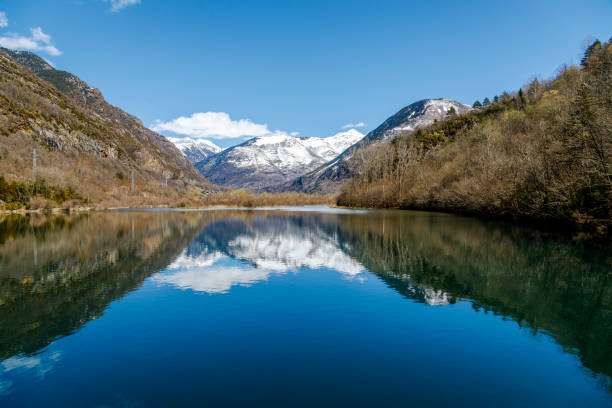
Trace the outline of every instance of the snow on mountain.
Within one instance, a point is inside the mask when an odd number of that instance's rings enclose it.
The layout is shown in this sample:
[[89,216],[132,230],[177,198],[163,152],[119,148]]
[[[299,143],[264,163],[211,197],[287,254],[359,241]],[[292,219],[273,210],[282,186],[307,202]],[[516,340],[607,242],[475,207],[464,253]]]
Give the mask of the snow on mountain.
[[456,114],[460,115],[471,111],[473,107],[445,98],[439,99],[428,99],[419,101],[405,107],[392,116],[387,119],[378,127],[367,135],[364,141],[368,141],[389,140],[396,136],[410,132],[420,127],[425,127],[434,123],[434,121],[442,119],[447,116],[450,110],[454,107]]
[[396,136],[409,133],[420,127],[426,127],[446,117],[452,107],[458,115],[469,112],[473,107],[448,99],[442,98],[440,99],[428,99],[419,101],[405,107],[387,119],[379,126],[370,132],[353,147],[326,164],[287,183],[270,188],[274,191],[297,191],[327,193],[332,193],[336,191],[353,175],[348,162],[355,150],[373,143],[391,140]]
[[285,182],[315,169],[333,159],[365,136],[359,131],[352,129],[327,138],[320,138],[314,137],[302,138],[281,134],[254,138],[208,158],[195,165],[202,174],[215,184],[221,185],[232,188],[260,188]]
[[194,164],[222,151],[223,149],[216,145],[212,142],[204,139],[199,139],[197,140],[189,138],[181,138],[169,137],[168,139],[175,144],[178,149]]

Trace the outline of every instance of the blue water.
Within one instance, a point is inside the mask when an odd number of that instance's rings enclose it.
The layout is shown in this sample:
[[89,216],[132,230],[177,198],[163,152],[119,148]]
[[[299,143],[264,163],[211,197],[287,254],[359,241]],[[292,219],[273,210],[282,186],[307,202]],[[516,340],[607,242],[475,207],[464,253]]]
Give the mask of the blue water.
[[[600,248],[587,248],[554,237],[534,238],[531,232],[464,218],[422,213],[328,213],[219,211],[204,213],[121,213],[99,214],[49,223],[42,232],[35,229],[46,222],[39,219],[15,220],[1,224],[7,237],[0,248],[0,279],[4,287],[0,309],[0,407],[319,406],[346,406],[597,407],[612,406],[609,377],[610,297],[595,302],[585,285],[609,294],[607,262]],[[27,276],[12,268],[19,264]],[[567,305],[557,301],[570,295]],[[588,310],[594,316],[576,316]]]

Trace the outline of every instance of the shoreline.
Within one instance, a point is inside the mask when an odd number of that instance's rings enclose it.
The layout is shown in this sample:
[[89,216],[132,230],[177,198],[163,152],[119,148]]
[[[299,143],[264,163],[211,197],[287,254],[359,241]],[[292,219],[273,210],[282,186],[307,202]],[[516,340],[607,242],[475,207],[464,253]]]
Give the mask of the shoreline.
[[36,209],[0,210],[0,216],[38,214],[44,215],[65,214],[77,214],[99,212],[122,212],[153,211],[190,212],[220,210],[269,210],[287,208],[324,207],[332,210],[349,211],[416,211],[429,212],[444,215],[474,218],[488,222],[500,222],[522,227],[532,228],[543,233],[555,233],[565,235],[577,241],[603,241],[608,242],[612,241],[612,236],[583,229],[578,225],[567,220],[551,219],[503,214],[476,213],[468,211],[454,211],[431,208],[373,207],[359,207],[330,204],[295,205],[280,204],[276,205],[256,206],[234,206],[220,205],[185,207],[171,207],[167,205],[152,205],[128,207],[123,206],[103,207],[57,207],[49,209],[42,208]]
[[341,207],[327,204],[299,205],[280,204],[276,205],[256,206],[244,207],[246,206],[230,206],[218,205],[191,207],[172,207],[165,205],[154,205],[127,207],[126,206],[108,207],[70,207],[68,208],[56,207],[49,209],[39,208],[41,209],[28,209],[8,210],[0,209],[0,215],[11,215],[42,214],[67,214],[74,213],[99,212],[128,211],[151,210],[168,210],[177,212],[184,211],[213,210],[217,209],[221,210],[232,209],[246,210],[289,207],[295,208],[306,207],[314,207],[318,206],[330,208],[345,209],[364,210],[366,209]]

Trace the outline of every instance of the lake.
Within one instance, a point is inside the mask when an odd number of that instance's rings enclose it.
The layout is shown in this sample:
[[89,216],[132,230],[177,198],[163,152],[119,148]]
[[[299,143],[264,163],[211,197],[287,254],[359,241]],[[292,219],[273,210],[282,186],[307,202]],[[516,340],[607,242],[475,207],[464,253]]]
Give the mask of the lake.
[[187,211],[133,211],[69,215],[0,217],[0,407],[340,406],[612,407],[612,266],[609,248],[578,243],[566,237],[505,223],[435,213],[400,211],[356,211],[319,208],[288,209]]

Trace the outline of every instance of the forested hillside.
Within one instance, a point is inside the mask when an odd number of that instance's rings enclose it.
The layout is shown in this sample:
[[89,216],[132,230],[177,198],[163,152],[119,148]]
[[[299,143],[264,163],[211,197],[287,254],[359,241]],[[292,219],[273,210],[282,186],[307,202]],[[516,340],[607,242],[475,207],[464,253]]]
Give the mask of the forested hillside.
[[609,233],[612,203],[611,187],[612,171],[612,44],[597,41],[588,48],[580,66],[565,66],[549,82],[535,79],[515,93],[504,93],[491,101],[475,102],[475,111],[462,115],[449,114],[444,120],[406,135],[394,138],[390,143],[371,146],[362,152],[366,159],[354,178],[344,186],[338,200],[338,205],[368,207],[391,207],[428,209],[489,215],[499,215],[565,221],[597,234]]

